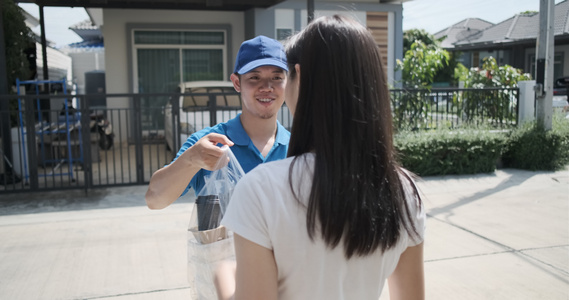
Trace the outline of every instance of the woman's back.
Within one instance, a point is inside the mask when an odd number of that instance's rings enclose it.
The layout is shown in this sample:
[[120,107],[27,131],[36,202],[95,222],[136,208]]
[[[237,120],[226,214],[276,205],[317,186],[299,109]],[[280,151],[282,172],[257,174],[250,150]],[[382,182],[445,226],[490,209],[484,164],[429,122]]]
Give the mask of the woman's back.
[[371,33],[359,23],[346,17],[337,16],[317,18],[287,42],[286,52],[289,70],[285,92],[285,100],[294,117],[287,160],[259,166],[243,178],[236,188],[223,222],[234,231],[237,261],[235,299],[378,299],[385,280],[389,276],[390,293],[398,295],[398,299],[424,299],[423,254],[424,213],[418,192],[410,176],[399,167],[393,143],[392,120],[388,89],[379,50]]
[[[375,299],[379,297],[386,278],[392,273],[396,266],[400,255],[408,247],[418,243],[410,240],[406,230],[401,230],[401,235],[396,245],[383,253],[379,250],[368,256],[356,256],[346,259],[342,244],[332,249],[326,245],[319,236],[312,240],[308,236],[306,224],[306,205],[312,182],[314,163],[314,154],[305,154],[296,161],[291,178],[299,201],[294,196],[289,183],[289,171],[293,158],[261,165],[249,173],[237,186],[228,212],[224,217],[223,223],[241,236],[273,251],[278,270],[279,292],[279,299]],[[424,222],[424,213],[415,211],[417,204],[414,197],[409,197],[412,216],[419,216],[413,221],[422,238]]]

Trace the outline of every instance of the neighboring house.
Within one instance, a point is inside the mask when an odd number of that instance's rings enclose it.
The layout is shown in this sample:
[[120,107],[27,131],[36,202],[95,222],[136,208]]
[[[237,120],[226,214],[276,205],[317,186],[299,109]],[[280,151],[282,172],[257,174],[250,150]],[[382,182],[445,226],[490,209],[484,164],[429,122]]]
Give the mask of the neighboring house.
[[[96,26],[100,26],[105,42],[105,60],[106,92],[110,94],[129,93],[175,93],[181,82],[201,80],[228,80],[233,69],[235,57],[241,43],[245,40],[258,35],[264,35],[281,40],[305,27],[307,23],[307,8],[306,1],[290,0],[280,1],[269,7],[254,7],[243,10],[187,10],[86,8],[90,15],[99,17],[92,18]],[[400,82],[400,73],[395,71],[396,59],[402,59],[402,4],[405,0],[376,1],[368,0],[348,1],[315,2],[315,16],[330,15],[336,13],[350,15],[371,29],[383,55],[385,69],[390,83]],[[143,115],[143,127],[153,128],[164,125],[160,115]],[[168,99],[164,97],[143,97],[142,107],[155,107],[164,106]],[[117,99],[107,102],[108,108],[122,108],[133,106],[128,98]]]
[[[48,80],[61,80],[65,78],[71,80],[72,76],[72,58],[59,50],[54,48],[52,42],[48,41],[46,49],[48,69]],[[34,37],[35,41],[34,48],[30,49],[28,54],[30,57],[35,56],[35,60],[29,62],[33,65],[35,62],[36,72],[32,78],[26,78],[24,79],[20,78],[20,80],[44,80],[43,71],[43,57],[41,43],[41,39],[38,35],[34,33]],[[26,25],[32,30],[39,25],[39,20],[25,11],[23,12],[26,19],[25,21]]]
[[95,25],[92,20],[86,20],[68,28],[73,31],[82,38],[82,41],[65,46],[61,50],[73,59],[72,69],[74,74],[73,81],[76,85],[76,94],[84,94],[88,93],[87,88],[90,85],[86,83],[93,78],[93,74],[101,74],[104,79],[105,61],[105,53],[103,36],[99,26]]
[[441,31],[434,34],[435,38],[438,39],[444,38],[441,43],[441,47],[449,50],[454,48],[454,44],[458,41],[477,38],[481,34],[483,30],[495,24],[478,18],[469,18],[450,26],[446,28]]
[[[47,80],[52,81],[59,81],[66,80],[67,93],[73,93],[71,81],[73,76],[72,69],[72,58],[61,51],[55,48],[52,42],[46,40],[46,52],[48,69],[47,70]],[[29,78],[18,78],[22,81],[41,81],[46,80],[44,73],[44,67],[43,54],[40,36],[34,33],[34,37],[35,43],[29,48],[25,50],[30,68],[33,72]],[[48,101],[38,101],[39,108],[45,112],[43,114],[45,118],[55,119],[57,114],[53,111],[61,110],[64,99],[58,98],[53,98]],[[19,92],[22,94],[28,94],[43,93],[45,84],[28,84],[19,86]],[[39,24],[39,20],[25,11],[23,11],[26,25],[33,31]],[[61,92],[64,87],[60,84],[50,85],[51,92]],[[51,114],[46,111],[51,110]]]
[[[539,13],[535,12],[518,14],[506,20],[494,25],[486,26],[487,22],[477,19],[468,19],[435,34],[436,39],[447,35],[447,41],[443,41],[443,47],[449,51],[462,53],[460,60],[467,67],[480,67],[485,57],[493,56],[501,66],[507,64],[520,69],[535,76],[535,62],[536,44],[539,28]],[[555,37],[554,78],[569,76],[569,1],[566,0],[555,5],[554,33]],[[476,23],[471,20],[478,20]],[[473,34],[468,34],[469,30]]]

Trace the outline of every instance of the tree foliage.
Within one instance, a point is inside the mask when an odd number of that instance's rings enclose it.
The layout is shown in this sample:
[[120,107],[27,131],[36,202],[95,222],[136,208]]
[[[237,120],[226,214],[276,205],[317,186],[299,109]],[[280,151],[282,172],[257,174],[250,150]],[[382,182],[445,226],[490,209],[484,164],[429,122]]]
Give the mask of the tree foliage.
[[403,54],[412,49],[411,48],[412,44],[417,41],[421,41],[425,46],[429,48],[433,48],[440,47],[440,43],[442,40],[435,39],[434,35],[430,34],[423,29],[411,29],[405,31],[403,35]]
[[465,82],[465,87],[479,88],[488,87],[505,87],[503,88],[517,87],[518,81],[531,80],[531,75],[528,73],[523,73],[521,69],[517,69],[509,65],[499,66],[496,61],[496,59],[490,56],[483,59],[483,64],[481,68],[471,68],[470,70],[464,69],[461,70],[460,79]]
[[6,70],[9,87],[15,84],[17,78],[29,78],[30,71],[27,57],[25,53],[25,50],[33,46],[34,41],[32,31],[25,25],[25,17],[21,8],[14,3],[14,1],[0,1],[4,32],[4,39],[6,51]]
[[397,61],[398,66],[402,71],[402,75],[403,85],[407,87],[420,88],[430,88],[438,72],[448,65],[449,53],[445,50],[439,47],[430,47],[419,40],[416,40],[405,54],[403,61]]
[[429,75],[430,81],[429,86],[433,83],[446,83],[455,86],[458,84],[458,80],[455,75],[455,68],[459,67],[460,63],[455,59],[460,56],[460,52],[448,52],[441,47],[441,43],[447,36],[438,39],[433,35],[422,29],[411,29],[404,32],[403,40],[403,44],[404,55],[406,56],[408,51],[413,51],[412,47],[413,43],[420,42],[424,44],[426,49],[434,53],[439,52],[444,53],[445,59],[441,62],[443,62],[442,66],[438,67],[431,78],[430,73]]
[[461,101],[461,108],[465,116],[468,121],[473,121],[474,116],[482,114],[487,116],[491,116],[495,121],[501,124],[509,122],[515,122],[515,114],[510,113],[516,110],[517,102],[511,93],[507,88],[516,88],[519,81],[527,80],[531,80],[531,76],[509,65],[499,66],[493,57],[488,57],[483,59],[483,64],[481,68],[472,68],[469,70],[462,69],[460,75],[461,79],[465,84],[465,88],[483,89],[488,88],[501,88],[498,90],[487,89],[482,92],[468,90],[455,100]]

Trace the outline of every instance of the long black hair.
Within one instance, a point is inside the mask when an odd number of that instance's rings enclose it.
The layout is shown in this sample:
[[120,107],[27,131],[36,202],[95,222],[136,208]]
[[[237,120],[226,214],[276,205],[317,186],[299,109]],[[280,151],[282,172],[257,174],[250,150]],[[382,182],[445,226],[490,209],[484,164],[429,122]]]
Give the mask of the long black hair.
[[300,64],[299,98],[295,109],[288,156],[295,156],[289,172],[289,181],[296,198],[295,190],[292,184],[292,169],[303,153],[315,152],[315,165],[312,188],[307,207],[307,231],[312,240],[318,230],[325,243],[332,248],[343,242],[346,257],[369,255],[379,249],[383,252],[395,245],[399,238],[402,227],[410,234],[416,234],[405,195],[403,179],[413,190],[419,204],[418,193],[408,174],[399,167],[393,144],[392,121],[388,89],[378,47],[369,31],[357,22],[345,17],[336,15],[316,19],[286,43],[286,49],[291,79],[296,77],[295,65]]

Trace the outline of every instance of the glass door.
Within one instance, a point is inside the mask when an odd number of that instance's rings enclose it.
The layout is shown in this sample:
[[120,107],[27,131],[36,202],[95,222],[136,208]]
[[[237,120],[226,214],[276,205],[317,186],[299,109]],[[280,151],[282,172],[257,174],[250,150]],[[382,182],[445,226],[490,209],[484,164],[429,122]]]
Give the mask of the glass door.
[[[180,62],[178,49],[138,49],[137,53],[138,79],[138,93],[142,94],[149,93],[175,93],[180,81]],[[155,129],[163,129],[164,123],[164,118],[162,111],[168,100],[168,96],[149,96],[141,98],[142,118],[142,130]]]

